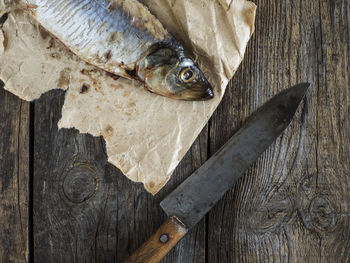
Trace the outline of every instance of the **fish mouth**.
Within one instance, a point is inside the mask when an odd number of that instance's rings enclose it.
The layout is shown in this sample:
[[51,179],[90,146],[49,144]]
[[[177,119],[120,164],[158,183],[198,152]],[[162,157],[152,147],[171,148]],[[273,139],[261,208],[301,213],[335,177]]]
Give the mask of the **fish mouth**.
[[175,96],[176,98],[177,99],[189,101],[205,101],[214,98],[214,93],[212,89],[213,88],[207,88],[207,89],[199,91],[200,90],[187,90],[181,93],[177,96]]
[[208,88],[205,94],[204,100],[208,100],[214,98],[214,93],[212,89],[210,88]]

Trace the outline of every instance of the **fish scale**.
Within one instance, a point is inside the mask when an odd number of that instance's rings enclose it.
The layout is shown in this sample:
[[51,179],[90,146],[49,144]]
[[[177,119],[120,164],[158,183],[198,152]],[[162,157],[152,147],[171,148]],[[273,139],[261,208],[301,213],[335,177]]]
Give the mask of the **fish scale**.
[[[117,8],[111,11],[109,9],[111,2],[104,0],[32,0],[26,3],[37,6],[33,11],[34,18],[45,28],[49,31],[75,53],[89,62],[112,73],[117,74],[125,68],[120,68],[120,63],[125,67],[133,67],[135,63],[149,47],[159,41],[149,33],[132,25],[133,17],[128,16],[121,8]],[[110,43],[111,33],[116,33],[124,40],[119,43]],[[110,60],[106,62],[106,53],[111,55]]]
[[[194,100],[202,100],[212,98],[213,94],[212,88],[202,73],[191,59],[187,57],[182,46],[165,29],[161,24],[148,10],[144,5],[135,0],[21,0],[27,5],[26,9],[38,23],[80,58],[89,63],[101,69],[119,76],[140,81],[149,90],[157,94],[175,99]],[[187,76],[192,76],[188,79],[182,79]]]

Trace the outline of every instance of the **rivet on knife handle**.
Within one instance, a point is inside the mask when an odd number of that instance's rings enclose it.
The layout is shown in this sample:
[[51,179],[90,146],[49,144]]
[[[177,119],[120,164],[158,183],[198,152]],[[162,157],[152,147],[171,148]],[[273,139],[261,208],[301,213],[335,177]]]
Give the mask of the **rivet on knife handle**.
[[175,217],[169,217],[165,223],[161,227],[136,251],[124,262],[127,263],[156,263],[160,262],[177,243],[184,237],[188,230],[184,224],[180,220]]

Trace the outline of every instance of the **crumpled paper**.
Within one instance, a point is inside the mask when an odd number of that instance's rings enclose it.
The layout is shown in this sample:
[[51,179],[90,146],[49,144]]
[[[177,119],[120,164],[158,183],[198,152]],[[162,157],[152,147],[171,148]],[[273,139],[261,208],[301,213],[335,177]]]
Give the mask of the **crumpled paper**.
[[0,77],[5,84],[5,89],[28,101],[39,98],[41,94],[52,89],[67,89],[65,101],[62,112],[62,118],[58,124],[60,128],[76,128],[81,132],[104,137],[109,161],[117,167],[131,180],[143,183],[147,191],[155,195],[166,183],[176,167],[209,119],[221,100],[227,84],[234,74],[243,58],[247,43],[253,33],[256,5],[246,0],[141,0],[174,36],[183,43],[185,47],[193,53],[195,59],[215,90],[215,98],[209,101],[201,102],[176,101],[147,92],[138,82],[121,78],[114,79],[106,73],[84,62],[55,40],[25,12],[18,10],[11,0],[0,0],[0,14],[12,10],[0,31]]

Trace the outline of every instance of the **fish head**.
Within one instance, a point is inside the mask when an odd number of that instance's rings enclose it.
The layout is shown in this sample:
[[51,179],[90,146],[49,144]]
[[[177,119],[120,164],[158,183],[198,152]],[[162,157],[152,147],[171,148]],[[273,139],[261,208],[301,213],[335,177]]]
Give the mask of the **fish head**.
[[180,57],[177,51],[169,47],[164,47],[159,49],[144,57],[137,66],[137,76],[145,83],[145,87],[152,92],[174,99],[191,101],[200,100],[207,100],[213,98],[214,95],[212,87],[201,71],[190,57],[182,55]]

